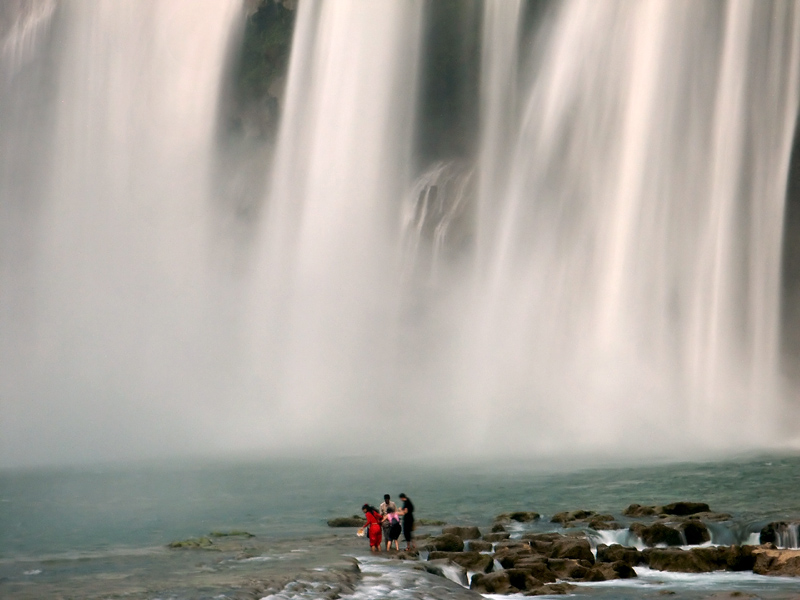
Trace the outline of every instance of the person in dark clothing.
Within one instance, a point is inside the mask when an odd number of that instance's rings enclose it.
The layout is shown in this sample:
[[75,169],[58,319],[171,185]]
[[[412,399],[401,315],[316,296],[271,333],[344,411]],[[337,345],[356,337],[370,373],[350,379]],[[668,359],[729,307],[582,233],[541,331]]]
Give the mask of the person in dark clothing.
[[403,517],[403,522],[402,527],[404,536],[406,543],[406,550],[416,549],[413,539],[414,519],[414,505],[404,492],[398,496],[403,502],[402,508],[398,511]]

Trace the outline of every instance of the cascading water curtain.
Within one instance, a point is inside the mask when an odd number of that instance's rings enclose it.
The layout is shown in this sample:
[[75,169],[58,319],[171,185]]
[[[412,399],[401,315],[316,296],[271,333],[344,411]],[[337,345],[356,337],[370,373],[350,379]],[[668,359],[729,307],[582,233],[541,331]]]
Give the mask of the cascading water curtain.
[[393,406],[397,398],[393,371],[396,330],[396,230],[393,204],[408,184],[422,6],[420,2],[374,2],[370,0],[339,0],[335,2],[305,1],[299,4],[286,93],[286,111],[281,125],[261,251],[263,270],[253,285],[252,306],[256,321],[252,334],[254,370],[265,374],[265,398],[271,409],[267,427],[302,444],[303,439],[332,440],[341,445],[363,444],[365,439],[380,441],[382,434],[377,426],[356,436],[341,435],[347,421]]
[[[778,321],[780,257],[785,186],[797,113],[800,69],[800,4],[795,1],[700,2],[675,0],[619,1],[573,0],[551,4],[531,54],[516,54],[521,5],[498,0],[486,2],[481,177],[480,270],[469,331],[472,343],[465,359],[479,375],[468,385],[482,399],[503,408],[499,418],[487,418],[486,431],[508,430],[507,416],[526,426],[511,428],[521,442],[538,449],[559,449],[568,438],[573,448],[613,449],[628,445],[659,453],[697,446],[722,448],[769,443],[779,430],[781,387],[778,376]],[[495,88],[527,81],[533,82],[510,99]]]

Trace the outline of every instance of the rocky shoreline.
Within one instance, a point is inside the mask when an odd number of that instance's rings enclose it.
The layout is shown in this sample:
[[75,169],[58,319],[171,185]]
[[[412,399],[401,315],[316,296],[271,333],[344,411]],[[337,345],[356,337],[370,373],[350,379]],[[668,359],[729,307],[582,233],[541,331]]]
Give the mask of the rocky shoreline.
[[[733,521],[731,514],[711,511],[707,504],[698,502],[678,502],[660,506],[630,505],[620,514],[631,522],[624,524],[612,515],[583,510],[557,513],[549,521],[561,531],[526,531],[523,527],[541,521],[541,515],[530,511],[501,514],[496,517],[488,532],[474,526],[447,525],[436,535],[429,534],[418,536],[418,550],[383,555],[405,561],[418,561],[419,568],[442,576],[460,571],[463,584],[480,593],[541,595],[570,593],[577,582],[595,582],[638,577],[634,567],[648,567],[655,570],[686,573],[707,573],[719,571],[751,572],[769,576],[800,576],[800,548],[778,548],[776,542],[797,537],[799,521],[777,521],[769,523],[760,530],[759,544],[714,545],[709,524]],[[596,543],[593,532],[626,529],[632,545]],[[329,521],[329,526],[360,526],[360,522],[356,520]]]

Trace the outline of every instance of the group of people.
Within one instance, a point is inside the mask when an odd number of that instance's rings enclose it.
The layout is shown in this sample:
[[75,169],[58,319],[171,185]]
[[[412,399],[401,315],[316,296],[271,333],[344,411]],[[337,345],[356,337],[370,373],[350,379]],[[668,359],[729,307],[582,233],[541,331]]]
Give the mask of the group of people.
[[414,518],[414,505],[405,493],[401,493],[399,497],[403,504],[399,509],[388,494],[384,494],[384,501],[378,509],[368,504],[363,504],[362,509],[367,521],[364,531],[368,537],[371,551],[381,552],[381,539],[385,539],[385,548],[388,552],[392,545],[399,551],[399,538],[402,531],[406,544],[406,550],[414,549],[415,545],[413,540]]

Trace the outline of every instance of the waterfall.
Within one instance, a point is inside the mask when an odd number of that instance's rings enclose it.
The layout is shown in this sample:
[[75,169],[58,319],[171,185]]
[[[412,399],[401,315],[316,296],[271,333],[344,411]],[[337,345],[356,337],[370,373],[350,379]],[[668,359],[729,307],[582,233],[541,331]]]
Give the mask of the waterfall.
[[[0,394],[4,396],[3,452],[10,456],[17,444],[28,447],[32,460],[65,445],[81,456],[116,455],[163,445],[179,447],[184,443],[170,437],[169,430],[183,419],[188,423],[204,420],[204,387],[209,385],[196,363],[213,363],[207,300],[210,293],[203,268],[208,251],[205,238],[208,177],[221,76],[229,36],[241,8],[238,0],[101,0],[89,2],[38,1],[19,2],[18,25],[3,39],[2,154],[2,222],[3,243],[0,327],[3,336],[0,375]],[[197,348],[209,348],[211,355],[198,356]],[[20,439],[37,440],[33,447]]]
[[[0,5],[0,267],[0,456],[46,462],[66,448],[75,459],[243,450],[375,453],[389,443],[402,444],[402,454],[573,456],[658,455],[762,447],[779,440],[789,393],[778,372],[780,268],[785,189],[800,94],[800,3],[796,0],[565,0],[557,3],[491,0],[470,4],[466,22],[474,33],[483,7],[481,43],[462,45],[480,64],[480,114],[474,102],[424,103],[440,91],[426,50],[436,43],[431,4],[418,0],[300,0],[274,156],[263,164],[267,191],[238,216],[247,227],[225,227],[227,203],[214,195],[230,164],[213,159],[228,46],[245,12],[242,0],[12,0]],[[480,137],[452,135],[462,154],[441,157],[447,124],[466,122]],[[463,118],[437,119],[449,106]]]
[[391,410],[397,401],[394,373],[398,285],[397,264],[399,198],[409,184],[417,67],[421,21],[421,2],[376,3],[369,0],[338,0],[334,2],[303,2],[299,5],[286,93],[286,111],[281,125],[260,255],[259,271],[254,278],[251,299],[255,323],[252,332],[254,371],[269,370],[269,385],[264,393],[270,403],[269,426],[295,432],[297,439],[330,439],[341,445],[381,440],[379,427],[348,442],[339,427],[350,414],[354,424],[360,414],[376,416],[384,409]]
[[[777,358],[780,254],[785,186],[797,110],[800,67],[800,8],[796,2],[602,2],[575,0],[552,5],[530,56],[516,55],[519,10],[500,0],[486,4],[483,146],[480,163],[482,228],[479,260],[487,271],[478,273],[467,371],[479,376],[467,386],[520,423],[518,440],[543,450],[559,448],[567,431],[572,445],[587,448],[698,443],[721,447],[762,442],[776,435],[781,395]],[[533,81],[518,93],[516,111],[494,88],[497,81],[513,80],[518,69]],[[507,428],[496,421],[494,432]]]

